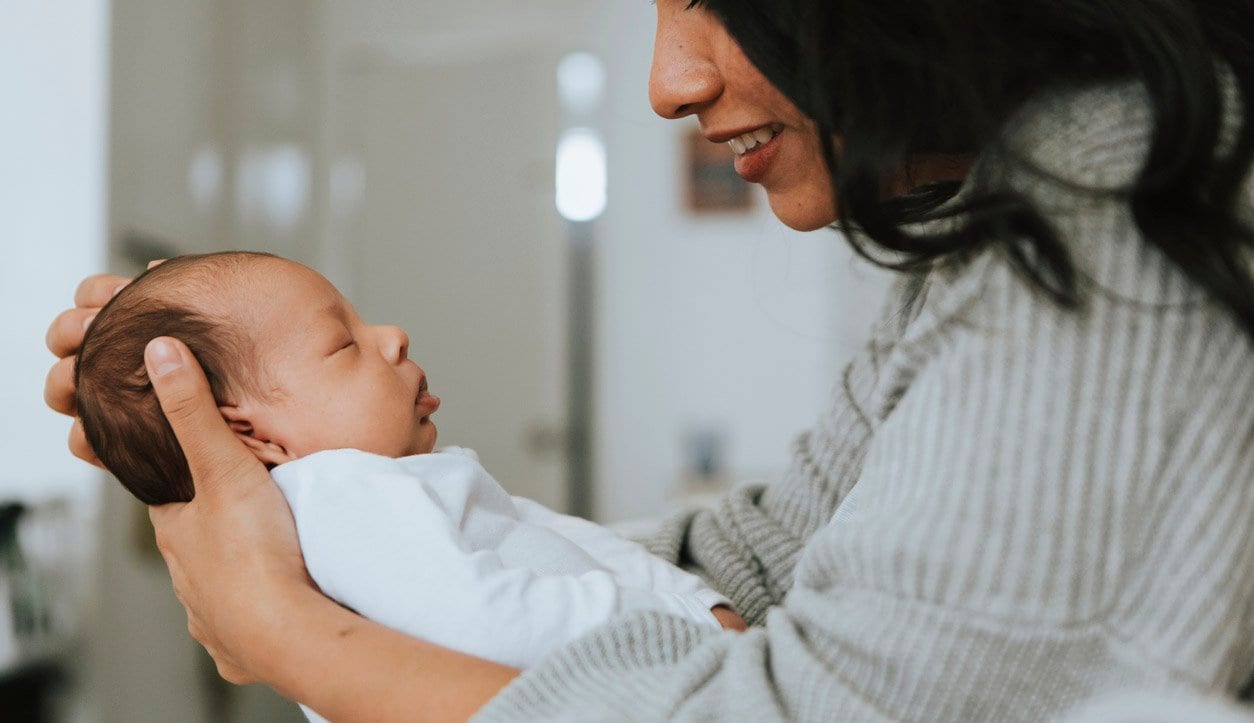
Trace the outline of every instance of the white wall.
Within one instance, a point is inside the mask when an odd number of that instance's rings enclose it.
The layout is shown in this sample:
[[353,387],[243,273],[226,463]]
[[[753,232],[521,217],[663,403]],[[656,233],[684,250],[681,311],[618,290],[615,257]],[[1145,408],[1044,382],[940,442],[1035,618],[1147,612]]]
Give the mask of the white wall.
[[[98,503],[100,476],[96,470],[72,457],[65,444],[70,421],[46,408],[42,395],[43,382],[53,359],[44,346],[45,330],[55,315],[71,304],[77,281],[103,267],[106,243],[106,140],[108,0],[8,0],[0,11],[0,321],[0,461],[0,500],[22,499],[32,504],[58,498],[69,499],[69,524],[91,521]],[[87,551],[73,550],[74,559],[57,558],[67,574],[78,572]],[[76,602],[56,601],[58,612],[74,611]],[[9,662],[17,652],[0,649],[0,659]],[[60,616],[56,624],[72,626],[77,622]],[[74,536],[78,541],[91,539],[86,533]],[[67,714],[77,701],[64,703]]]
[[48,410],[42,399],[43,381],[53,359],[44,346],[45,329],[56,313],[70,305],[77,280],[101,268],[105,249],[105,145],[108,0],[7,0],[0,14],[0,249],[0,310],[4,338],[0,353],[0,498],[41,499],[65,494],[91,501],[97,488],[95,470],[71,457],[64,442],[70,421]]
[[647,82],[655,19],[650,7],[616,2],[605,11],[602,53],[609,63],[610,96],[606,124],[610,170],[609,208],[600,223],[597,436],[597,516],[608,521],[654,515],[671,508],[685,469],[685,437],[696,427],[721,429],[728,443],[727,466],[733,481],[775,478],[788,464],[791,441],[822,411],[841,366],[861,344],[887,283],[885,274],[856,263],[840,236],[826,230],[804,235],[789,231],[772,216],[761,197],[752,215],[694,217],[683,210],[682,140],[696,121],[671,122],[655,117],[647,102]]

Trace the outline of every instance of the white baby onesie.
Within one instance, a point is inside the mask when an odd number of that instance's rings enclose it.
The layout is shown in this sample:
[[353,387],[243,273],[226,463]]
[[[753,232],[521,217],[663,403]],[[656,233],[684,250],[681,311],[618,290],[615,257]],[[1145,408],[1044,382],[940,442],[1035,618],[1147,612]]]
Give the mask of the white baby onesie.
[[531,500],[510,496],[488,473],[469,449],[449,448],[441,452],[395,459],[352,450],[323,451],[275,468],[272,473],[292,509],[307,570],[325,594],[366,617],[412,636],[511,666],[526,667],[617,614],[646,609],[675,614],[711,627],[720,625],[709,609],[728,601],[697,578],[650,554],[642,547],[588,521],[559,514]]

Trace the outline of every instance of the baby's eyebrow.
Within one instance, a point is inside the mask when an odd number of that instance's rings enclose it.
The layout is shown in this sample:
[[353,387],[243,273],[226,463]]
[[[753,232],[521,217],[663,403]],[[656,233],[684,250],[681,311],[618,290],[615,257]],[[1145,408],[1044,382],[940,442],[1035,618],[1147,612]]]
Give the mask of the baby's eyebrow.
[[349,321],[347,312],[343,305],[338,303],[332,302],[323,307],[320,311],[320,315],[327,315],[332,316],[343,323],[347,326]]

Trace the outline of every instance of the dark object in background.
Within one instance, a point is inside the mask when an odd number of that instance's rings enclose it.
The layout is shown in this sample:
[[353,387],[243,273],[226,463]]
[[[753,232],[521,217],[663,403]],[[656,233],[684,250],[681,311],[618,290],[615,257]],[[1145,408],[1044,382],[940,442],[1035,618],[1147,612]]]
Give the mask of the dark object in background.
[[18,538],[18,524],[29,509],[23,504],[15,502],[0,505],[0,580],[4,583],[0,590],[7,592],[7,599],[0,598],[0,605],[8,605],[10,615],[0,617],[9,619],[13,628],[11,638],[19,640],[32,638],[48,628],[47,607],[33,573],[24,556]]
[[59,664],[49,662],[25,668],[10,675],[0,675],[0,707],[5,723],[52,723],[54,719],[52,700],[68,677],[65,671]]
[[0,665],[0,707],[5,723],[49,723],[54,719],[50,703],[59,686],[67,677],[63,666],[55,659],[23,659],[22,641],[39,639],[49,628],[49,612],[43,593],[22,551],[18,535],[19,524],[29,509],[21,503],[0,504],[0,591],[7,594],[0,596],[0,604],[8,608],[0,618],[12,626],[12,631],[4,631],[3,637],[19,646],[18,651],[9,651],[8,659],[17,661],[6,668]]

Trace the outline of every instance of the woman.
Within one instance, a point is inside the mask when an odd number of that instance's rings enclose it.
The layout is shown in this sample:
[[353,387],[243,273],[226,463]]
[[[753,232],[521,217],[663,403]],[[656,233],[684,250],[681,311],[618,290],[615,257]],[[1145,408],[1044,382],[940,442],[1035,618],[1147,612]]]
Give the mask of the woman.
[[[194,358],[176,340],[157,339],[148,347],[148,373],[193,468],[197,499],[150,512],[191,632],[233,682],[261,681],[337,720],[446,719],[480,712],[484,719],[1039,720],[1109,691],[1133,687],[1235,694],[1254,670],[1254,288],[1247,263],[1254,237],[1238,216],[1252,210],[1246,179],[1254,152],[1254,126],[1241,120],[1241,98],[1254,97],[1254,10],[1246,0],[1128,2],[967,0],[851,1],[658,0],[658,29],[649,97],[657,113],[669,118],[696,115],[707,138],[732,143],[739,173],[765,187],[774,214],[795,229],[840,223],[860,251],[906,272],[870,342],[837,382],[830,413],[798,441],[793,469],[776,486],[734,493],[715,511],[679,517],[651,541],[659,552],[706,574],[753,626],[747,633],[706,632],[653,613],[622,619],[523,673],[402,636],[356,617],[318,594],[305,574],[289,514],[268,475],[222,424]],[[84,322],[123,279],[99,276],[83,283],[74,309],[54,321],[48,344],[61,357],[77,348]],[[49,405],[72,413],[69,365],[62,359],[47,382]],[[71,448],[92,459],[76,425]]]

